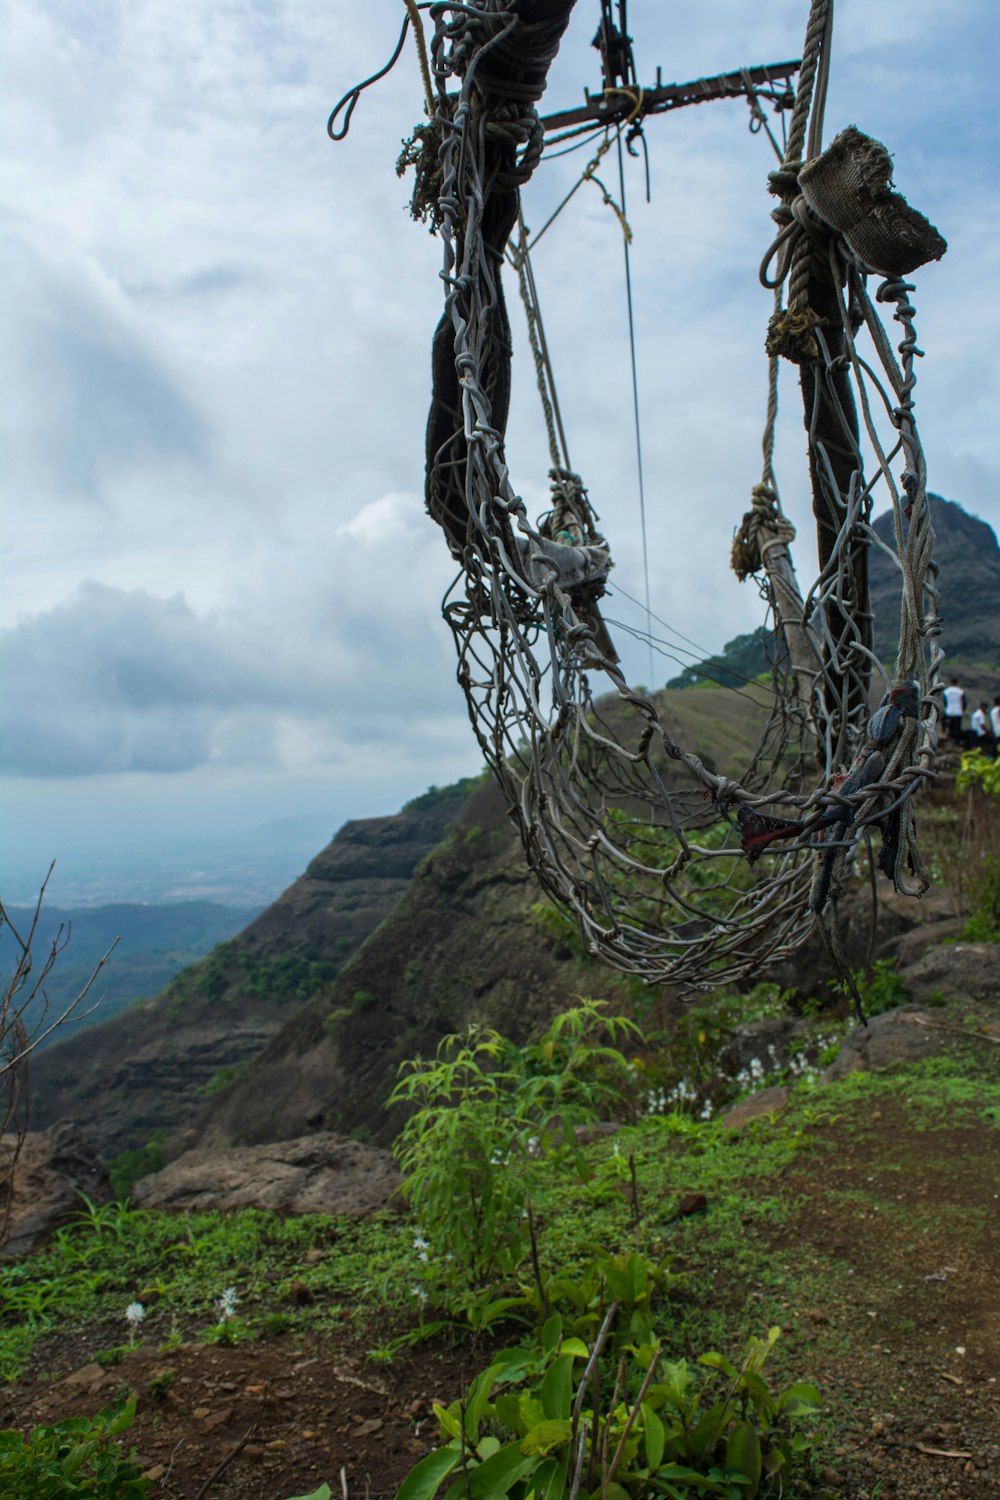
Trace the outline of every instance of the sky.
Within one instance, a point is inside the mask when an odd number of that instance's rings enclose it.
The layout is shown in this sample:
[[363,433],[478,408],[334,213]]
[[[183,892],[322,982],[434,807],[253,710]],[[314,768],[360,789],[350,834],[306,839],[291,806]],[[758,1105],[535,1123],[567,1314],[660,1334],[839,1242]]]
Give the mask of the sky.
[[[346,818],[394,811],[404,799],[480,767],[439,608],[453,565],[421,502],[430,341],[441,303],[439,243],[407,213],[409,183],[394,172],[401,141],[421,117],[421,89],[412,40],[391,74],[361,97],[346,141],[329,142],[325,119],[341,93],[387,61],[402,18],[401,0],[212,0],[0,0],[7,63],[0,193],[3,244],[0,435],[3,533],[0,875],[127,849],[203,848],[282,818],[316,830],[317,850]],[[762,343],[771,302],[756,273],[770,238],[769,147],[748,131],[746,105],[735,100],[683,110],[648,122],[652,201],[645,203],[640,164],[627,167],[651,593],[655,613],[705,654],[760,622],[760,601],[727,570],[730,539],[757,481],[766,374]],[[921,362],[916,405],[933,488],[998,526],[995,466],[998,208],[994,102],[1000,18],[991,0],[839,0],[826,137],[852,122],[890,147],[898,187],[950,240],[946,258],[915,275]],[[608,615],[640,625],[643,581],[621,232],[597,189],[586,184],[536,250],[535,269],[574,466],[586,480],[616,561]],[[688,6],[633,0],[629,12],[640,79],[680,80],[800,55],[806,0],[707,0]],[[518,303],[511,295],[516,368],[507,460],[530,511],[545,509],[548,458]],[[599,85],[596,0],[579,0],[542,108],[567,108]],[[785,378],[779,445],[783,498],[796,523],[808,515],[801,420],[793,379]],[[525,193],[525,219],[537,229],[578,176],[587,152],[544,164]],[[636,646],[625,657],[632,680],[650,682],[650,656]],[[655,657],[653,686],[680,670],[674,658]],[[612,156],[603,175],[618,196]]]

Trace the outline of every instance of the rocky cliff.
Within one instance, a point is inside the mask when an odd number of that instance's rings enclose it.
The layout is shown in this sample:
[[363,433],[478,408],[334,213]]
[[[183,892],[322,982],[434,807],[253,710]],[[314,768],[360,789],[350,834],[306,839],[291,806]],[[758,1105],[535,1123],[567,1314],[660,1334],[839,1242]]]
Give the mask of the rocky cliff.
[[[959,505],[934,494],[929,497],[932,523],[935,532],[934,555],[939,571],[942,628],[941,643],[949,661],[980,664],[1000,671],[1000,550],[994,530],[985,522],[967,512]],[[870,564],[870,582],[878,654],[887,661],[895,652],[899,640],[900,574],[894,563],[883,553],[873,547]],[[889,511],[875,519],[874,530],[881,539],[891,543],[893,536],[893,516]]]
[[[993,528],[955,503],[933,494],[929,496],[932,524],[935,532],[934,557],[939,569],[941,644],[947,658],[945,673],[949,676],[951,665],[967,687],[990,696],[1000,687],[996,674],[1000,673],[1000,550]],[[763,627],[729,641],[718,655],[693,664],[666,684],[672,690],[709,682],[736,686],[769,670],[768,637]],[[873,546],[868,556],[876,652],[890,670],[899,645],[900,569],[886,553]],[[894,546],[892,511],[887,511],[874,521],[873,528],[880,540]],[[809,570],[803,567],[799,582]]]
[[272,1040],[246,1076],[205,1107],[185,1142],[213,1148],[262,1143],[319,1131],[356,1131],[379,1142],[391,1139],[396,1124],[383,1108],[403,1060],[433,1052],[441,1037],[475,1021],[522,1040],[579,994],[621,998],[620,979],[583,955],[542,904],[498,788],[490,781],[473,793],[446,836],[418,868],[411,885],[391,915],[353,957],[333,984],[303,1007]]
[[93,1139],[108,1155],[181,1127],[205,1097],[239,1075],[295,1011],[311,996],[333,981],[351,954],[391,911],[407,888],[416,865],[439,841],[468,794],[470,782],[423,796],[398,815],[348,822],[284,894],[241,933],[177,976],[155,999],[140,1002],[103,1023],[67,1037],[37,1056],[31,1068],[31,1126],[38,1130],[66,1117],[85,1121]]

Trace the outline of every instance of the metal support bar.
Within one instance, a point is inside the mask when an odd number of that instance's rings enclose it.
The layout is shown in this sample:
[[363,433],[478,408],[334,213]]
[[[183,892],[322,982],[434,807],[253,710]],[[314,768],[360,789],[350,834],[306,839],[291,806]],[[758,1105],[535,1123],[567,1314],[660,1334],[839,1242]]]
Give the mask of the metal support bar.
[[[658,75],[657,86],[643,91],[638,117],[721,98],[746,96],[749,84],[765,89],[774,84],[787,84],[798,71],[802,61],[796,60],[746,69],[684,83],[660,84]],[[542,123],[547,132],[590,122],[613,123],[634,113],[634,101],[619,90],[593,95],[585,91],[586,102],[583,106],[542,117]],[[789,91],[788,103],[794,102]]]

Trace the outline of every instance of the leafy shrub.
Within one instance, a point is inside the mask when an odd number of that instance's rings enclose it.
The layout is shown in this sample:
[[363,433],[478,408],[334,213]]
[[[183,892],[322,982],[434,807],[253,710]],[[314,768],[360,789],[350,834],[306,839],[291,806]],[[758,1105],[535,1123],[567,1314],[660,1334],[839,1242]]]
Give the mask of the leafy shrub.
[[236,1063],[222,1065],[207,1082],[195,1091],[199,1097],[210,1099],[215,1098],[233,1084],[241,1081],[249,1074],[254,1059],[247,1058]]
[[963,940],[974,942],[1000,942],[1000,859],[996,855],[986,854],[982,858],[976,871],[970,880],[968,892],[971,908],[970,916],[962,933]]
[[956,791],[961,793],[976,787],[991,797],[1000,798],[1000,759],[985,756],[979,749],[963,753],[955,783]]
[[905,987],[892,959],[876,960],[868,974],[857,977],[865,1011],[869,1017],[878,1016],[904,1003],[907,997]]
[[409,1061],[387,1104],[416,1106],[393,1147],[404,1174],[403,1190],[421,1227],[415,1246],[421,1253],[425,1280],[451,1310],[469,1310],[483,1289],[513,1273],[528,1255],[531,1213],[547,1196],[545,1157],[566,1161],[580,1174],[586,1169],[575,1141],[576,1126],[594,1121],[602,1111],[629,1109],[633,1074],[621,1052],[601,1040],[639,1034],[632,1022],[603,1016],[600,1003],[587,1002],[557,1017],[541,1041],[521,1049],[495,1031],[474,1027],[442,1041],[433,1062]]
[[433,785],[425,792],[404,803],[403,812],[427,810],[450,803],[458,804],[465,799],[485,781],[490,773],[485,771],[476,776],[463,778],[442,788]]
[[135,1415],[135,1397],[130,1397],[124,1407],[106,1410],[91,1418],[71,1418],[50,1426],[37,1426],[27,1439],[19,1431],[0,1431],[0,1494],[23,1500],[70,1500],[70,1496],[88,1500],[145,1500],[149,1489],[132,1452],[126,1457],[117,1440],[130,1427]]
[[783,1493],[794,1466],[800,1466],[812,1445],[800,1426],[819,1409],[820,1395],[811,1384],[796,1384],[776,1397],[761,1373],[780,1331],[749,1341],[738,1367],[716,1352],[704,1354],[693,1368],[687,1361],[665,1362],[659,1341],[624,1344],[621,1358],[604,1359],[605,1343],[619,1313],[613,1301],[592,1344],[565,1332],[560,1315],[552,1315],[532,1341],[500,1353],[471,1384],[464,1400],[445,1407],[435,1404],[443,1445],[421,1460],[402,1483],[395,1500],[433,1500],[447,1483],[443,1500],[480,1499],[503,1493],[517,1500],[539,1495],[562,1496],[569,1490],[587,1500],[644,1500],[647,1495],[749,1497]]

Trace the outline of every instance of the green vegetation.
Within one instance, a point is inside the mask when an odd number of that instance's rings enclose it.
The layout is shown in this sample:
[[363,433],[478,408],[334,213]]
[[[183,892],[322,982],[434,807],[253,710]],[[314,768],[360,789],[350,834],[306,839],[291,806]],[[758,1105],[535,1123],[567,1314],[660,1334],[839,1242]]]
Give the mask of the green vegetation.
[[[896,968],[895,961],[890,959],[876,960],[869,971],[860,970],[854,971],[853,978],[861,997],[864,1014],[869,1018],[880,1015],[904,1003],[907,997],[903,981]],[[842,981],[832,978],[827,983],[827,988],[840,997],[844,993]]]
[[108,1172],[112,1189],[117,1199],[122,1200],[127,1198],[134,1184],[142,1178],[161,1169],[165,1164],[161,1137],[155,1137],[141,1146],[125,1149],[108,1163]]
[[968,919],[961,936],[964,941],[1000,943],[1000,761],[977,750],[963,753],[954,788],[966,801],[960,817],[955,809],[946,810],[947,826],[938,828],[939,858],[944,876],[961,894]]
[[1000,759],[988,757],[978,750],[963,752],[959,770],[956,775],[956,791],[960,794],[976,787],[990,797],[1000,798]]
[[[596,1500],[625,1500],[659,1494],[680,1499],[693,1493],[731,1498],[783,1493],[794,1463],[800,1463],[812,1445],[800,1426],[819,1409],[820,1397],[814,1386],[800,1382],[775,1398],[761,1372],[780,1331],[774,1327],[766,1340],[751,1339],[737,1367],[716,1351],[704,1354],[693,1369],[686,1360],[665,1361],[660,1340],[639,1340],[627,1315],[638,1290],[647,1284],[650,1268],[635,1254],[607,1269],[607,1287],[613,1298],[588,1340],[566,1332],[561,1314],[553,1312],[533,1339],[500,1353],[472,1383],[464,1400],[435,1408],[445,1445],[423,1458],[400,1487],[396,1500],[430,1500],[458,1470],[445,1492],[446,1500],[507,1494],[518,1500],[575,1493]],[[623,1355],[602,1369],[601,1357],[617,1336]]]
[[624,1056],[607,1042],[639,1035],[634,1023],[603,1015],[600,1003],[587,1002],[559,1016],[539,1042],[520,1049],[494,1031],[475,1028],[441,1042],[435,1061],[408,1063],[387,1104],[413,1107],[394,1148],[404,1174],[403,1190],[420,1227],[417,1237],[429,1293],[455,1313],[481,1314],[483,1294],[516,1271],[528,1255],[533,1214],[548,1205],[548,1185],[561,1173],[586,1171],[574,1132],[603,1113],[629,1110],[634,1078]]
[[773,648],[774,636],[759,626],[755,631],[736,637],[725,645],[719,656],[706,658],[683,671],[665,684],[668,689],[680,689],[703,685],[718,685],[737,688],[760,678],[770,681],[770,664],[769,653]]
[[[393,1099],[415,1109],[398,1143],[411,1215],[389,1210],[366,1219],[287,1218],[260,1211],[176,1216],[88,1202],[42,1252],[0,1269],[0,1376],[16,1379],[40,1334],[100,1327],[104,1363],[124,1358],[126,1340],[168,1349],[193,1340],[231,1345],[283,1337],[312,1340],[352,1319],[357,1331],[388,1327],[393,1336],[373,1353],[382,1360],[420,1337],[512,1328],[502,1353],[486,1356],[464,1399],[439,1408],[440,1446],[417,1466],[399,1493],[402,1500],[468,1493],[567,1494],[579,1467],[579,1498],[800,1495],[814,1445],[809,1422],[819,1406],[789,1310],[855,1298],[850,1264],[818,1247],[806,1259],[790,1249],[805,1187],[834,1146],[828,1127],[846,1113],[870,1134],[881,1115],[928,1133],[1000,1127],[1000,1087],[986,1058],[965,1049],[884,1075],[857,1074],[819,1091],[812,1072],[794,1078],[786,1111],[734,1133],[704,1114],[713,1067],[737,1020],[781,1014],[789,997],[765,984],[749,996],[716,995],[644,1047],[634,1026],[586,1002],[559,1018],[540,1040],[522,1048],[486,1029],[450,1038],[431,1060],[407,1065]],[[904,1209],[871,1178],[827,1193],[830,1214],[942,1215],[936,1200]],[[868,980],[869,1008],[898,997],[898,976],[885,965]],[[907,1172],[891,1131],[879,1141],[878,1174]],[[608,1114],[630,1121],[610,1137],[578,1131]],[[60,1427],[45,1430],[49,1464],[65,1460]],[[106,1495],[102,1490],[31,1490],[19,1472],[13,1493]],[[700,1079],[698,1100],[668,1096],[678,1084]],[[830,1035],[830,1020],[820,1016],[811,1035],[813,1050]],[[168,1396],[170,1367],[160,1372],[153,1402]],[[115,1435],[107,1462],[126,1464]],[[21,1464],[33,1441],[9,1446]],[[140,1151],[119,1163],[122,1173],[140,1164]]]
[[94,1417],[69,1419],[50,1426],[38,1426],[27,1438],[17,1431],[0,1431],[0,1493],[21,1500],[122,1500],[143,1500],[149,1492],[133,1453],[125,1455],[117,1439],[130,1427],[135,1415],[135,1401],[132,1397],[124,1406],[103,1411]]
[[237,994],[282,1003],[292,1000],[305,1001],[337,977],[341,965],[329,960],[316,958],[310,951],[267,959],[259,958],[252,954],[236,939],[215,946],[209,955],[173,980],[167,989],[168,1013],[178,1018],[186,1003],[194,996],[202,997],[212,1003],[232,1004]]
[[489,772],[485,771],[475,776],[463,778],[442,788],[432,785],[426,792],[415,797],[403,805],[403,812],[427,810],[454,802],[456,811],[461,803],[487,779]]
[[248,1074],[252,1066],[252,1057],[237,1063],[224,1065],[217,1070],[209,1080],[196,1091],[199,1097],[208,1099],[215,1098],[233,1084],[242,1081]]

